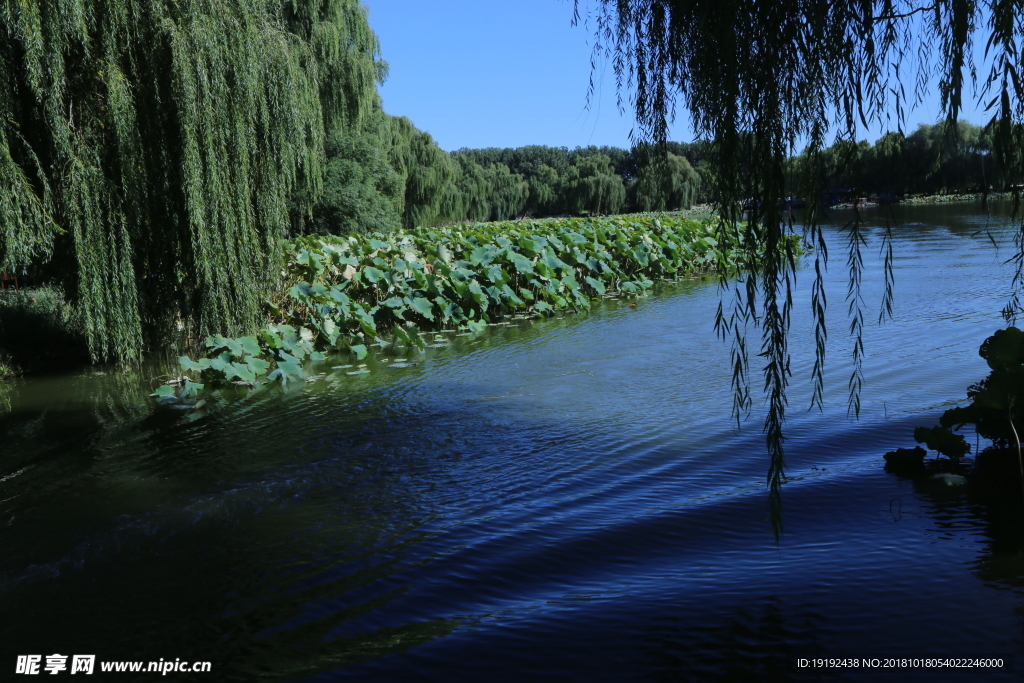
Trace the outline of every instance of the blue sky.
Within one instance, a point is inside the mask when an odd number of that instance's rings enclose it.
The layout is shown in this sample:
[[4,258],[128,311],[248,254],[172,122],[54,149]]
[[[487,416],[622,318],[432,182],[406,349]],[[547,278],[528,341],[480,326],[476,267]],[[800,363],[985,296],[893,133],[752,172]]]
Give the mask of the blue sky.
[[[570,147],[593,145],[630,146],[629,133],[636,123],[629,109],[623,114],[617,109],[615,82],[611,67],[600,62],[594,74],[596,91],[589,111],[586,106],[593,44],[593,26],[572,26],[573,0],[363,0],[369,11],[369,22],[381,40],[383,58],[390,64],[390,75],[380,90],[386,112],[410,118],[416,126],[431,133],[441,148],[450,151],[463,147],[515,147],[533,144]],[[934,123],[938,114],[938,94],[907,116],[910,131],[919,123]],[[684,113],[673,129],[671,139],[687,142],[694,138]],[[970,105],[962,118],[977,123],[983,119]],[[859,136],[873,142],[883,131],[876,128]]]

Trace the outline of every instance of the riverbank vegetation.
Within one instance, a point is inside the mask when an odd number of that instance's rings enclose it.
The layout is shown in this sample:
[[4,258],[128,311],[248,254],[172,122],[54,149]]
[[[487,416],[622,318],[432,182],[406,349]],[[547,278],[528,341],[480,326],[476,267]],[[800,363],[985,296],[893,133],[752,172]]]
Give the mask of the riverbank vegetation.
[[[259,327],[284,239],[314,234],[341,235],[564,214],[595,215],[683,209],[718,197],[722,180],[712,169],[722,153],[707,142],[584,148],[534,146],[445,151],[407,119],[385,114],[376,88],[388,72],[364,9],[357,0],[307,1],[282,5],[242,1],[236,5],[103,3],[63,0],[52,4],[15,6],[0,21],[8,38],[0,48],[0,270],[32,275],[37,282],[63,292],[80,316],[91,360],[130,360],[212,334],[250,335]],[[889,149],[906,149],[909,168],[925,168],[942,137],[926,126]],[[968,156],[962,166],[973,169],[989,138],[961,124]],[[849,167],[836,147],[824,167],[833,174]],[[863,165],[869,178],[878,154],[865,152]],[[240,19],[243,30],[225,33],[215,28]],[[933,178],[955,176],[947,163]],[[66,27],[65,16],[83,17]]]
[[655,154],[647,147],[567,149],[538,147],[447,153],[408,119],[385,114],[376,88],[388,71],[360,0],[305,0],[289,3],[199,3],[61,0],[53,3],[14,4],[0,14],[0,29],[7,38],[0,46],[0,272],[26,274],[65,293],[80,315],[91,359],[128,361],[211,334],[246,335],[257,330],[280,258],[281,240],[302,235],[368,233],[451,223],[503,220],[522,215],[603,214],[685,208],[695,199],[700,178],[683,156]]
[[[739,232],[727,233],[717,221],[691,221],[667,215],[649,215],[505,222],[420,229],[416,231],[346,236],[308,236],[284,243],[281,291],[267,304],[268,322],[257,334],[233,338],[216,335],[206,338],[207,357],[179,359],[184,374],[173,385],[163,385],[154,395],[163,402],[193,398],[208,383],[252,384],[263,379],[285,383],[305,378],[304,363],[325,361],[329,352],[348,351],[361,361],[369,346],[391,344],[422,348],[428,344],[423,333],[443,329],[477,331],[513,315],[544,315],[566,310],[587,310],[600,297],[637,296],[651,289],[657,281],[731,270],[745,264]],[[793,237],[782,245],[784,258],[794,259],[800,252],[799,238]]]
[[239,333],[255,328],[291,209],[302,210],[323,189],[325,131],[360,125],[380,105],[375,87],[386,71],[359,0],[310,0],[288,3],[257,2],[207,3],[60,0],[48,3],[13,3],[0,16],[0,179],[0,272],[30,271],[38,282],[58,285],[78,306],[92,360],[139,360],[145,351],[173,345],[182,334]]

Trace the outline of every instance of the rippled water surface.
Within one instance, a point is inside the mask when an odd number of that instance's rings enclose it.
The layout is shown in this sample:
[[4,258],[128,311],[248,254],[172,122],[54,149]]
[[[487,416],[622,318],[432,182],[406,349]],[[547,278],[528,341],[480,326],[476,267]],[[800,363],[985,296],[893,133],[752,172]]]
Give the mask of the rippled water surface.
[[[407,368],[385,368],[395,352],[380,352],[363,376],[337,369],[297,390],[225,395],[197,414],[151,405],[145,397],[157,380],[97,374],[25,380],[0,396],[0,671],[13,671],[17,654],[96,654],[99,660],[210,660],[214,673],[195,680],[666,680],[863,679],[867,672],[798,669],[798,657],[1001,656],[1011,663],[1024,652],[1024,511],[1019,492],[972,477],[964,488],[884,472],[883,452],[913,445],[913,427],[932,424],[988,371],[976,348],[1001,324],[1012,275],[1010,219],[965,205],[902,208],[893,218],[896,279],[894,319],[880,326],[882,212],[869,216],[863,285],[866,354],[860,420],[846,416],[851,343],[847,333],[845,233],[831,231],[826,409],[809,411],[814,342],[809,303],[813,257],[805,257],[797,280],[782,538],[776,546],[768,519],[758,357],[752,358],[754,411],[737,432],[731,414],[729,347],[716,339],[712,326],[721,291],[710,281],[673,285],[631,307],[623,300],[562,320],[518,321],[471,336],[444,335],[452,345],[402,357],[415,361]],[[1017,680],[1024,676],[1024,658],[1014,672],[881,672],[892,680]],[[748,341],[756,353],[760,335],[753,328]]]

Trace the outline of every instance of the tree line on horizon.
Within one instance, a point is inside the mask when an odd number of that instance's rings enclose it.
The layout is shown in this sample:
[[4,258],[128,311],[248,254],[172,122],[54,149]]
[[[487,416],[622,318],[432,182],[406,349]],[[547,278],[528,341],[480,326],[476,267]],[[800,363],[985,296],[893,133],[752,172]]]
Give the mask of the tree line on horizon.
[[[309,214],[293,216],[294,233],[339,234],[464,222],[500,221],[518,217],[613,214],[688,209],[694,204],[713,201],[716,181],[709,162],[714,148],[707,142],[682,143],[671,141],[660,147],[640,143],[629,150],[613,146],[559,147],[532,145],[515,148],[465,148],[449,153],[440,149],[429,134],[416,128],[407,118],[390,116],[378,108],[360,129],[339,127],[328,138],[325,149],[327,161],[324,191]],[[875,142],[840,140],[814,158],[806,154],[789,158],[787,169],[791,196],[806,196],[799,184],[806,164],[817,164],[825,187],[846,189],[893,198],[914,194],[997,191],[1007,190],[1008,181],[998,173],[991,129],[960,121],[955,128],[947,124],[920,124],[913,133],[889,132]]]
[[1011,189],[1012,181],[1003,170],[1011,165],[997,162],[1000,156],[1020,154],[1020,150],[1000,149],[997,145],[993,126],[979,126],[962,121],[956,123],[920,124],[912,133],[888,132],[872,144],[865,141],[840,140],[813,157],[807,153],[788,159],[787,183],[793,190],[792,195],[802,194],[798,179],[806,176],[806,165],[815,165],[821,181],[820,187],[848,189],[895,198],[907,195],[932,195],[969,192],[982,193],[989,191],[1002,192]]
[[534,145],[515,148],[460,149],[450,153],[441,150],[429,134],[416,128],[407,118],[391,116],[379,108],[360,127],[338,127],[328,135],[325,147],[326,169],[323,193],[314,201],[312,211],[293,211],[292,228],[295,233],[343,234],[451,223],[496,221],[525,216],[595,215],[687,209],[700,199],[701,177],[688,160],[699,156],[686,146],[671,142],[664,151],[640,144],[629,150],[607,146],[569,148]]

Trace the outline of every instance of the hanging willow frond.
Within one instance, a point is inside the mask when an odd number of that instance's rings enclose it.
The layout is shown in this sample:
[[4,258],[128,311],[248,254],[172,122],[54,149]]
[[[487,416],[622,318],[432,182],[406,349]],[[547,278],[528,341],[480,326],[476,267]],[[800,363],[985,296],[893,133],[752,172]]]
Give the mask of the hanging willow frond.
[[138,359],[146,347],[168,344],[180,323],[191,336],[213,333],[239,334],[255,327],[287,220],[287,201],[299,190],[313,198],[322,186],[324,123],[356,121],[377,106],[376,83],[385,73],[378,46],[358,0],[192,0],[30,1],[1,0],[0,11],[0,153],[0,265],[5,269],[34,265],[61,280],[83,309],[93,359]]
[[[760,321],[768,413],[764,425],[770,460],[768,481],[773,524],[777,530],[784,456],[782,429],[788,373],[787,337],[792,263],[775,257],[774,247],[789,228],[779,204],[789,193],[785,185],[785,162],[804,148],[802,192],[811,205],[804,218],[809,242],[818,246],[811,305],[816,322],[813,406],[821,404],[823,388],[825,298],[822,277],[825,261],[820,211],[814,204],[822,196],[820,158],[828,134],[853,142],[860,129],[879,121],[902,133],[906,105],[923,96],[933,73],[937,73],[946,119],[955,124],[963,103],[963,86],[974,78],[972,35],[987,27],[987,54],[994,66],[982,87],[982,96],[991,96],[996,157],[1007,184],[1018,185],[1024,175],[1024,52],[1016,48],[1024,30],[1024,4],[1017,0],[813,0],[765,2],[674,0],[596,0],[596,9],[581,13],[581,0],[575,0],[575,18],[595,22],[595,59],[610,58],[621,97],[630,92],[642,138],[663,144],[679,103],[689,112],[697,135],[711,142],[719,211],[729,224],[738,224],[743,203],[750,207],[747,243],[764,250],[758,273],[744,273],[731,314],[719,311],[718,330],[741,330],[745,320]],[[850,380],[850,408],[858,413],[861,384],[863,314],[859,288],[864,239],[857,218],[849,230],[847,266],[852,270],[848,299],[854,345],[854,373]],[[743,337],[737,336],[733,346],[735,405],[745,405],[745,366],[736,359]],[[1007,307],[1008,318],[1020,311],[1020,291],[1024,286],[1024,257],[1014,282],[1016,294]],[[888,257],[883,314],[891,305],[891,261]],[[909,97],[903,82],[914,85]]]

